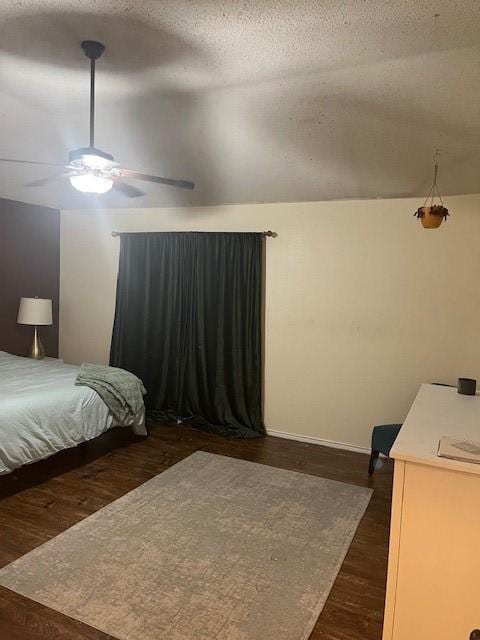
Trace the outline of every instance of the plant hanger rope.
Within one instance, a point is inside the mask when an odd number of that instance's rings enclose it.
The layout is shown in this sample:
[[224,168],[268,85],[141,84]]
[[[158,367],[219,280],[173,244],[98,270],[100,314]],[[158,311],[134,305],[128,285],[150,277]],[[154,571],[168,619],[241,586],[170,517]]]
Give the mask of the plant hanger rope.
[[[443,200],[439,190],[437,182],[438,172],[438,162],[436,162],[434,166],[434,178],[432,186],[424,202],[423,206],[426,206],[429,198],[431,199],[430,206],[433,206],[433,203],[435,195],[435,190],[437,194],[441,204],[443,207]],[[437,154],[438,156],[438,151]]]

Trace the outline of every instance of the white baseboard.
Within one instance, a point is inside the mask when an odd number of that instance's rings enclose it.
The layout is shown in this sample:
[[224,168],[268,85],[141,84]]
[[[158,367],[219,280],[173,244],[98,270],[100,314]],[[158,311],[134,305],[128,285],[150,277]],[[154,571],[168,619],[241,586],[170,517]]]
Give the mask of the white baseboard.
[[356,446],[344,443],[327,440],[311,436],[307,436],[270,429],[266,429],[266,433],[270,436],[288,439],[306,443],[341,449],[370,455],[370,448]]

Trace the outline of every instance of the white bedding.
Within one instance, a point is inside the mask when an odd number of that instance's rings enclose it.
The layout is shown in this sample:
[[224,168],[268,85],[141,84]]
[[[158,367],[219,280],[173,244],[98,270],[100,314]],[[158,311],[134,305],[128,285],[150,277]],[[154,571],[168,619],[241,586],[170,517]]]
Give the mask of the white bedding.
[[[53,360],[37,361],[16,356],[0,351],[0,475],[26,464],[45,458],[63,449],[69,448],[96,437],[116,424],[106,405],[95,391],[87,387],[73,385],[80,368]],[[146,434],[143,415],[137,424],[131,425],[136,433],[142,435]]]

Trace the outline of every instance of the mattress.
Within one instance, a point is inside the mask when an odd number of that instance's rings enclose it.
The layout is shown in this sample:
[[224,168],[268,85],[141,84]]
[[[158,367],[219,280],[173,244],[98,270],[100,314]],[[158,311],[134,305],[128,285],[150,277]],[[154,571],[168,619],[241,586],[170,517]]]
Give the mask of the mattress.
[[[92,388],[74,385],[79,370],[77,366],[64,364],[56,360],[46,360],[38,361],[11,355],[0,351],[0,475],[8,473],[21,466],[47,457],[61,450],[75,446],[98,436],[114,426],[118,426],[100,396]],[[131,425],[137,434],[146,435],[143,415],[138,423]]]

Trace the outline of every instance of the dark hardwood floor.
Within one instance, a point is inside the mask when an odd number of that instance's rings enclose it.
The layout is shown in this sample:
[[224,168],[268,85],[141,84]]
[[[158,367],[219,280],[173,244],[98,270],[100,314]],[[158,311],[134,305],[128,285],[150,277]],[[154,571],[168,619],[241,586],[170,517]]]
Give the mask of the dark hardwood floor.
[[[371,479],[367,475],[368,459],[365,455],[272,437],[256,440],[229,441],[185,426],[150,424],[150,438],[138,440],[125,429],[116,429],[95,440],[0,478],[0,566],[6,565],[195,451],[202,450],[373,488],[374,494],[323,611],[311,636],[311,640],[381,640],[386,574],[392,478],[392,463],[387,460]],[[12,592],[0,586],[0,640],[107,640],[111,637]]]

